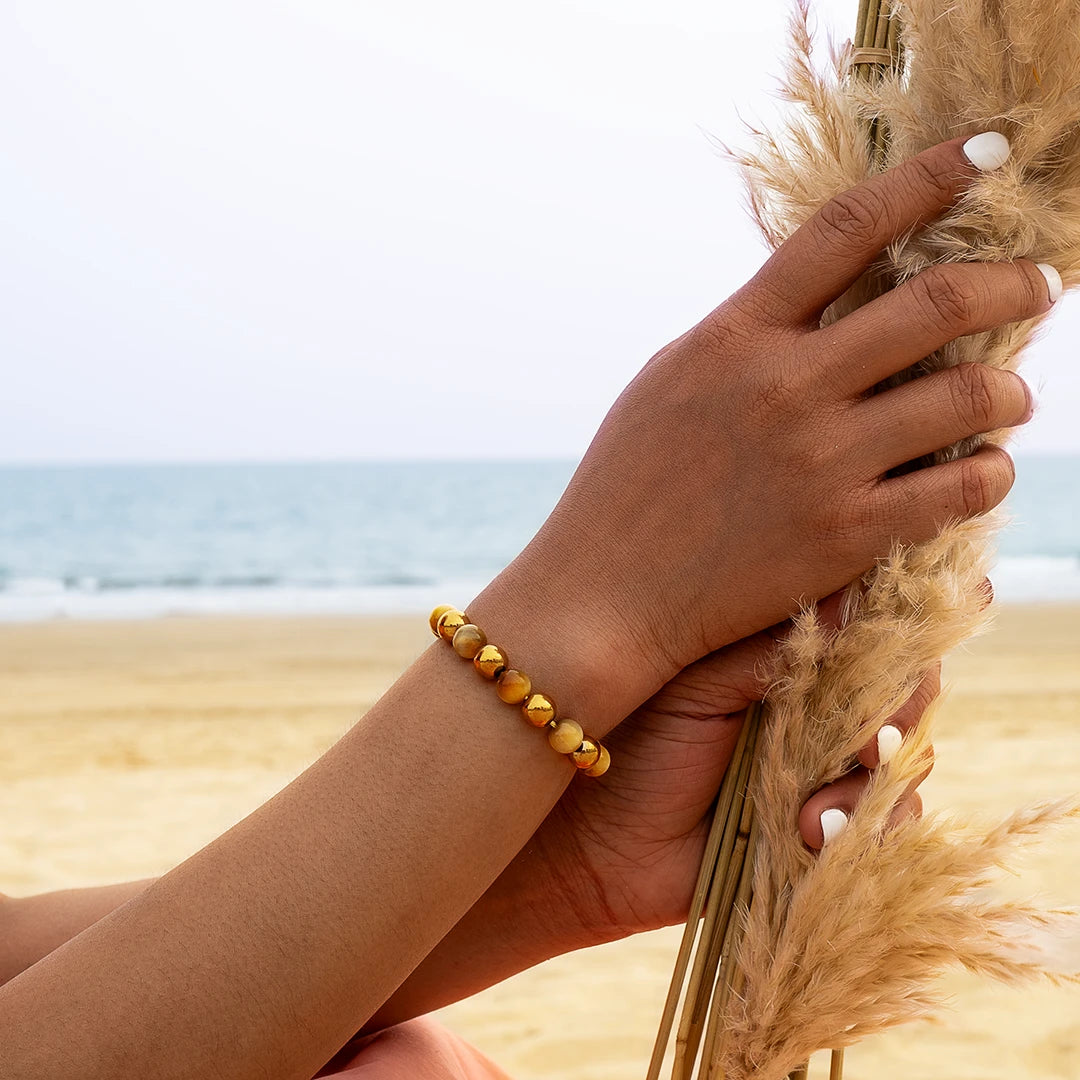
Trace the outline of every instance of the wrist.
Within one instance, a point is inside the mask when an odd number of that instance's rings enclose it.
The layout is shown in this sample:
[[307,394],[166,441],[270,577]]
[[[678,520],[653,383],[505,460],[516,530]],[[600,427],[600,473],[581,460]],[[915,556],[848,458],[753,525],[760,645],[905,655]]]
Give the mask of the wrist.
[[534,688],[555,699],[560,716],[576,718],[590,737],[602,738],[671,677],[649,658],[639,656],[633,646],[633,632],[625,619],[592,602],[587,588],[575,584],[563,570],[554,573],[532,572],[526,559],[528,549],[466,606],[470,618],[482,627],[489,641],[497,643],[508,655],[511,667],[528,672]]

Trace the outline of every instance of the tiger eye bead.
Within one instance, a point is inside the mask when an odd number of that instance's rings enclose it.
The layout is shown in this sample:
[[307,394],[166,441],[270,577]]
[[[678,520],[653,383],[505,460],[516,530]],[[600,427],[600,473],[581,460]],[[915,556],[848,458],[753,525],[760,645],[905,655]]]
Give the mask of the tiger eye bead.
[[508,668],[498,679],[496,686],[496,692],[500,699],[509,704],[520,704],[528,697],[531,691],[531,680],[528,675],[515,669]]
[[457,630],[468,622],[465,612],[452,608],[441,615],[436,622],[437,633],[446,641],[451,642]]
[[580,769],[587,770],[598,764],[601,756],[600,746],[593,740],[589,738],[584,738],[577,748],[573,750],[571,755],[575,765]]
[[533,693],[525,701],[522,707],[522,712],[526,720],[535,727],[542,728],[555,719],[556,709],[553,700],[545,694]]
[[452,645],[455,652],[460,656],[467,659],[473,659],[479,651],[487,642],[486,636],[482,630],[474,624],[467,623],[459,627],[453,636]]
[[438,606],[433,609],[429,617],[429,625],[434,635],[438,637],[439,633],[437,626],[438,621],[441,616],[447,612],[454,610],[453,605],[444,604]]
[[496,679],[508,666],[508,659],[504,651],[494,645],[484,644],[474,655],[473,662],[477,671],[487,679]]
[[583,729],[575,720],[564,719],[556,722],[549,732],[548,739],[550,746],[560,754],[570,754],[582,746],[584,736]]
[[611,761],[609,751],[602,744],[598,744],[599,748],[599,755],[597,761],[590,767],[583,770],[585,775],[591,777],[598,777],[603,775],[608,769]]

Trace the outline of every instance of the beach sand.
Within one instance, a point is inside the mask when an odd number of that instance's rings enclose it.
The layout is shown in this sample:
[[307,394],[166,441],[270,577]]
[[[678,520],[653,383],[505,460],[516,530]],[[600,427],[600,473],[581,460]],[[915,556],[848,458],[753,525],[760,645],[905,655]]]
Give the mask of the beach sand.
[[[0,890],[14,895],[156,875],[185,858],[287,783],[342,734],[431,640],[423,618],[173,619],[125,623],[56,623],[0,627]],[[945,671],[952,688],[940,712],[937,768],[923,789],[927,807],[999,814],[1025,802],[1072,793],[1080,783],[1080,607],[1003,608],[994,631],[950,659]],[[441,1012],[442,1020],[486,1051],[518,1080],[546,1077],[632,1080],[643,1076],[682,928],[669,929],[556,959]],[[1080,988],[1008,990],[958,973],[945,982],[955,1004],[939,1025],[922,1024],[866,1042],[848,1052],[846,1077],[888,1080],[1080,1077]],[[1026,857],[1014,887],[1019,894],[1040,892],[1058,902],[1080,904],[1080,825],[1062,830]],[[810,1077],[828,1075],[827,1056],[815,1061]]]

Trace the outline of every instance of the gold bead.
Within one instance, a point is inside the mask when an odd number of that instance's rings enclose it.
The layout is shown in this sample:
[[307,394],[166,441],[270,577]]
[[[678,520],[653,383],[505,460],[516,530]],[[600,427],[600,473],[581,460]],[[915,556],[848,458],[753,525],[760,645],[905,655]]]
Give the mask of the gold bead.
[[604,774],[608,770],[611,760],[609,751],[601,744],[597,744],[599,747],[599,756],[597,761],[591,767],[584,769],[584,775],[591,777],[598,777]]
[[459,627],[453,636],[452,645],[455,652],[460,656],[467,659],[473,659],[477,653],[486,643],[486,636],[482,630],[474,624],[467,623]]
[[464,612],[457,609],[452,608],[441,615],[436,622],[437,633],[446,641],[451,642],[456,631],[462,626],[469,622]]
[[532,693],[525,701],[522,707],[522,713],[526,720],[535,727],[542,728],[555,719],[556,713],[555,704],[551,698],[541,693]]
[[476,653],[472,660],[476,670],[487,679],[496,679],[508,666],[508,659],[504,651],[495,645],[485,644]]
[[600,745],[590,738],[583,738],[579,746],[572,751],[572,758],[575,764],[579,769],[586,770],[598,765],[601,755]]
[[584,735],[582,728],[575,720],[564,719],[556,722],[549,732],[548,741],[552,748],[561,754],[570,754],[582,746]]
[[438,606],[433,609],[429,617],[429,624],[434,635],[439,636],[437,625],[439,618],[445,613],[449,611],[454,610],[453,605],[444,604]]

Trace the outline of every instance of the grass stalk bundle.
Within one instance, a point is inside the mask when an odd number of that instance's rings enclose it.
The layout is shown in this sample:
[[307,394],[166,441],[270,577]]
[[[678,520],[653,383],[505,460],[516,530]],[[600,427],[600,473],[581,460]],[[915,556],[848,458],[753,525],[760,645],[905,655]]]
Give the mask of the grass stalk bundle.
[[[811,605],[799,613],[763,710],[751,710],[723,786],[648,1076],[658,1079],[681,997],[675,1047],[674,1079],[779,1080],[807,1075],[805,1063],[817,1049],[833,1048],[829,1080],[841,1080],[842,1049],[877,1031],[926,1016],[939,1007],[936,978],[952,964],[1005,981],[1067,976],[1039,946],[1070,914],[995,898],[993,879],[1016,845],[1077,810],[1067,800],[1022,810],[995,824],[971,823],[936,815],[888,827],[891,809],[930,760],[933,723],[929,715],[909,734],[888,766],[876,770],[845,831],[820,853],[808,851],[797,833],[798,811],[809,794],[844,775],[883,721],[909,696],[933,661],[989,624],[982,591],[998,515],[948,526],[932,542],[895,548],[849,592],[843,629],[827,633]],[[770,246],[777,247],[831,197],[945,139],[994,129],[1008,136],[1013,152],[1003,168],[984,175],[935,223],[898,239],[822,317],[825,326],[938,262],[1027,258],[1056,266],[1067,289],[1080,281],[1080,0],[861,0],[854,41],[831,49],[826,69],[815,66],[807,0],[795,0],[782,93],[793,107],[782,133],[752,129],[753,149],[727,152],[741,168],[753,217]],[[954,340],[890,382],[904,381],[964,361],[1014,369],[1042,319],[1029,319]],[[940,451],[926,463],[965,456],[987,439],[980,436]]]

